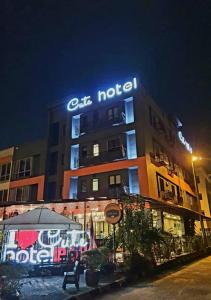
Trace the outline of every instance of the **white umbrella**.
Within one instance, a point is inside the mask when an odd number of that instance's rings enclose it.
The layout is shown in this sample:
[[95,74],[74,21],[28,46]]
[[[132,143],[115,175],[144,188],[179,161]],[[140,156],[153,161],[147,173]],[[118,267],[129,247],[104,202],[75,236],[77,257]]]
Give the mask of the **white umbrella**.
[[82,229],[82,225],[49,209],[48,208],[44,208],[40,207],[42,208],[36,208],[32,210],[11,218],[4,220],[0,223],[3,227],[4,230],[22,230],[41,229],[45,229],[52,230],[50,229],[72,230],[80,230]]

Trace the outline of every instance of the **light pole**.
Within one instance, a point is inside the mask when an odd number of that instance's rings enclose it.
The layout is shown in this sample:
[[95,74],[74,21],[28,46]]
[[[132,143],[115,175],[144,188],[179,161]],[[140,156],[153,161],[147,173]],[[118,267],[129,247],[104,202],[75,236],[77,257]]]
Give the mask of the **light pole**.
[[[193,156],[192,155],[191,161],[192,165],[192,169],[194,181],[194,183],[196,195],[198,206],[200,201],[199,195],[198,184],[197,185],[196,175],[195,166],[194,162],[197,161],[201,160],[202,159],[201,157]],[[203,243],[206,247],[207,246],[207,242],[206,235],[204,227],[203,218],[201,214],[201,211],[200,213],[200,217],[199,215],[200,221],[200,222],[202,233],[202,237]]]

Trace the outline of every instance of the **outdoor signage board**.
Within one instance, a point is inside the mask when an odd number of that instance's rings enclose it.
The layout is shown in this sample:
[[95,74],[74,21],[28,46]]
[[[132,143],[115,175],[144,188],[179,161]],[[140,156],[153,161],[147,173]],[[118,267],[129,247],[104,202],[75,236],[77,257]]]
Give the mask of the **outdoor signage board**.
[[116,224],[121,221],[122,215],[122,211],[119,205],[115,203],[111,203],[106,206],[104,211],[105,219],[107,223],[115,225]]
[[[121,84],[117,83],[111,87],[105,90],[99,90],[98,89],[97,94],[94,98],[95,100],[97,97],[97,101],[100,103],[108,100],[118,96],[125,95],[132,91],[137,89],[138,84],[137,83],[137,78],[135,77],[129,81],[122,83]],[[67,104],[67,110],[71,112],[74,111],[87,107],[93,104],[93,100],[91,96],[85,96],[81,98],[77,97],[75,97],[70,99]]]
[[178,137],[181,143],[185,146],[186,150],[192,154],[192,149],[191,145],[187,142],[183,135],[181,131],[178,131]]
[[53,263],[60,262],[60,257],[68,254],[67,251],[78,250],[76,251],[88,250],[90,242],[90,233],[79,230],[63,231],[65,230],[10,230],[6,232],[6,242],[4,245],[3,261],[8,261],[6,260],[14,261],[18,263],[30,263],[35,264],[43,262],[49,262]]

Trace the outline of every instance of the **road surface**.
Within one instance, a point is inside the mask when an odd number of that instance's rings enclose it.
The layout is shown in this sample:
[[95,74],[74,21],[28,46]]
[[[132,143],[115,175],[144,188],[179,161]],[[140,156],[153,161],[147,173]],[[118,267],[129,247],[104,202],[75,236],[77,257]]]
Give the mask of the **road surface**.
[[100,298],[100,300],[112,300],[116,299],[121,300],[211,300],[211,256],[208,257],[184,267],[178,271],[170,273],[162,278],[149,282],[141,283],[137,284],[132,287],[128,287],[112,294],[108,294]]

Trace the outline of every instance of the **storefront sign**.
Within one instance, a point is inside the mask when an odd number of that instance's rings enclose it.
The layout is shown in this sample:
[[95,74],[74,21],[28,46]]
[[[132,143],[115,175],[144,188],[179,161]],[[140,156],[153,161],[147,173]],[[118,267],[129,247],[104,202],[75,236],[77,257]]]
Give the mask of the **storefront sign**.
[[179,139],[182,144],[184,145],[188,152],[189,151],[191,153],[192,153],[192,149],[191,145],[187,142],[183,135],[181,131],[179,131],[178,134]]
[[[106,90],[99,90],[97,93],[97,100],[98,102],[102,102],[115,97],[118,96],[126,94],[132,91],[133,90],[137,89],[137,78],[133,77],[132,81],[128,81],[123,84],[115,84],[115,86],[111,87]],[[93,103],[93,101],[90,96],[86,96],[82,98],[77,98],[77,97],[70,99],[67,105],[67,110],[69,111],[73,111],[89,106]]]
[[119,206],[120,205],[113,203],[108,204],[105,208],[104,215],[105,213],[105,219],[107,223],[112,224],[116,224],[121,220],[122,216],[122,211]]
[[8,260],[14,261],[18,263],[31,263],[33,264],[50,261],[51,262],[60,262],[60,257],[67,254],[67,249],[71,249],[75,248],[80,249],[87,247],[90,238],[87,232],[84,239],[84,231],[73,230],[71,231],[61,232],[61,230],[23,230],[21,231],[11,230],[8,231],[7,242],[4,246],[4,260]]

